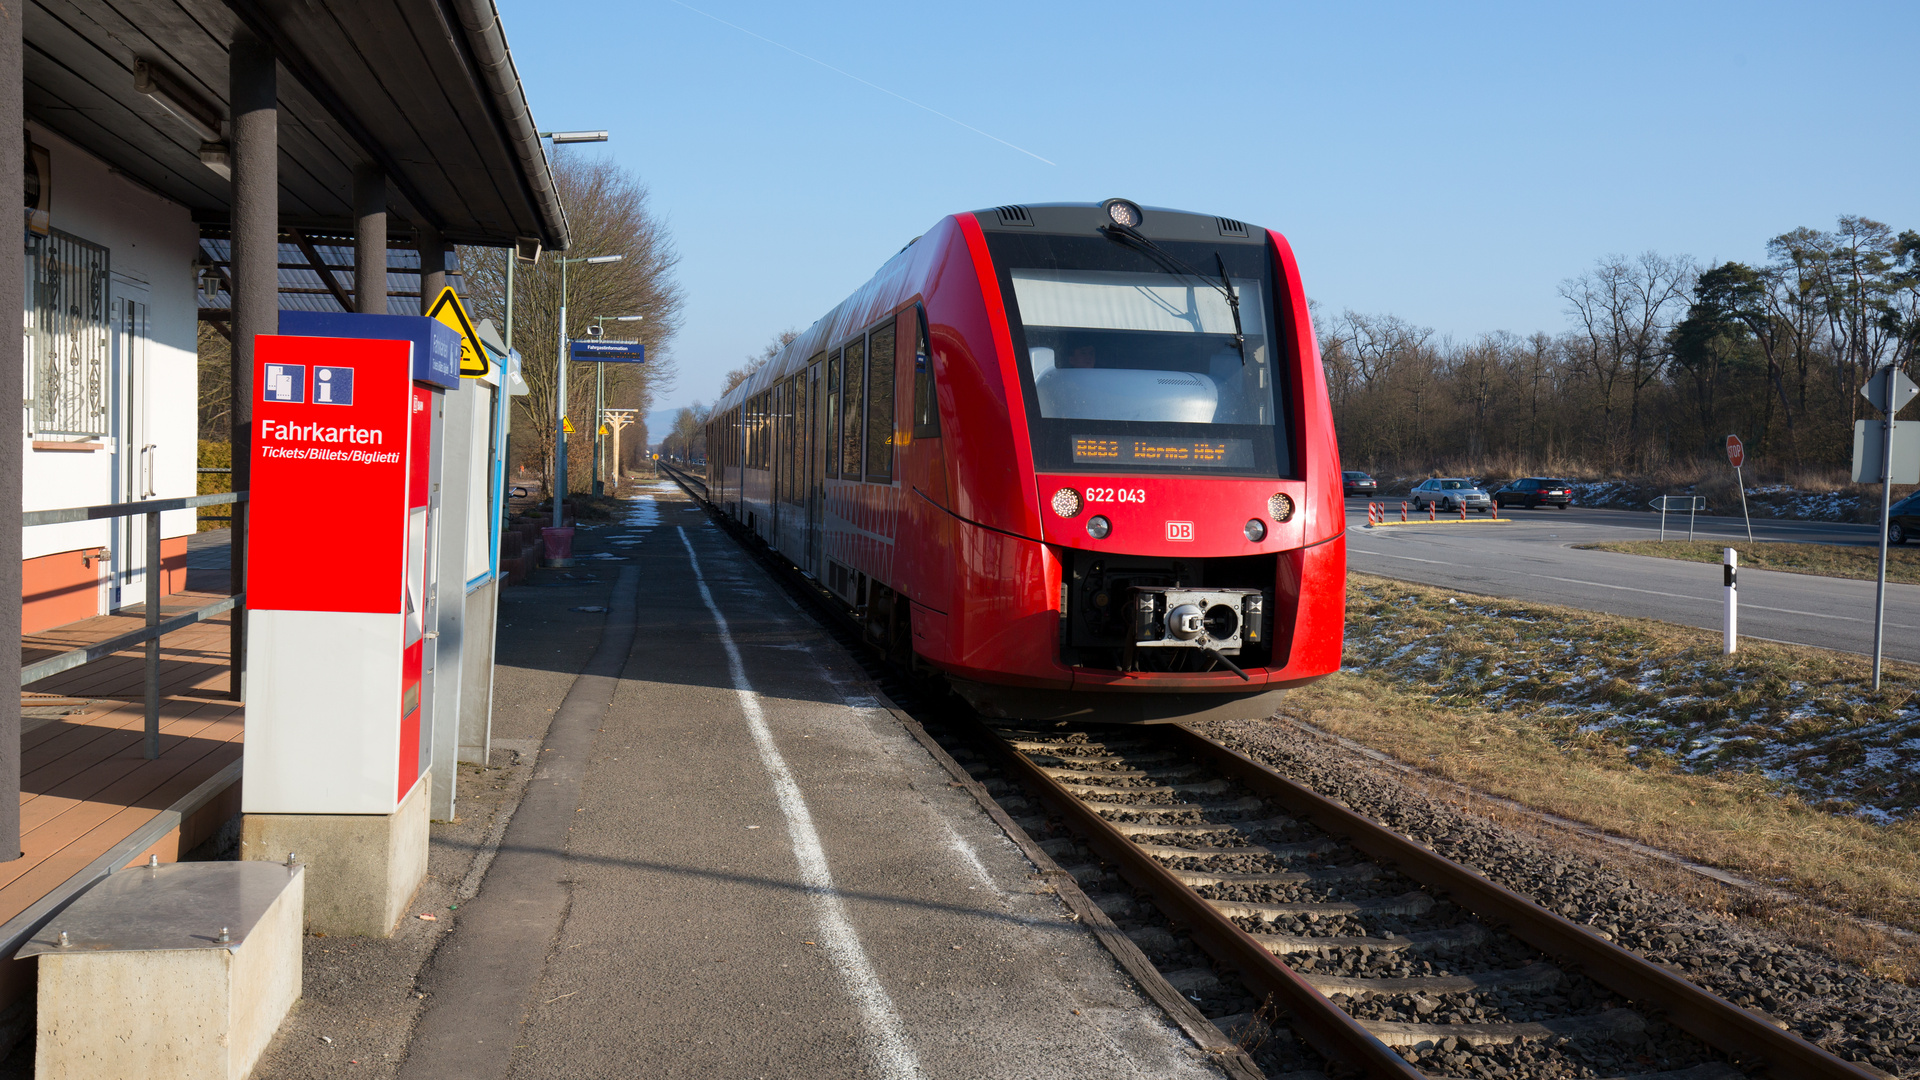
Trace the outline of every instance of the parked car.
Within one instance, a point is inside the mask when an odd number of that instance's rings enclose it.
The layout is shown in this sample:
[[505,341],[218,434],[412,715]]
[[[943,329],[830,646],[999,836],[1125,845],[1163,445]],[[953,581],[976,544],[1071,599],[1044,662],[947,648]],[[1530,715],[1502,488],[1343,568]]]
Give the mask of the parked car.
[[1372,496],[1378,493],[1379,483],[1367,473],[1358,471],[1344,471],[1343,476],[1343,494],[1348,497],[1357,496]]
[[1530,509],[1543,505],[1553,505],[1564,511],[1570,504],[1573,492],[1571,482],[1563,479],[1543,477],[1528,477],[1513,481],[1492,493],[1495,506],[1502,507],[1517,505]]
[[1410,494],[1414,509],[1425,509],[1430,506],[1449,511],[1464,509],[1480,512],[1492,510],[1492,497],[1475,481],[1463,478],[1432,478],[1415,487]]
[[1920,537],[1920,493],[1915,493],[1893,504],[1890,509],[1887,537],[1889,544],[1901,545],[1916,537]]

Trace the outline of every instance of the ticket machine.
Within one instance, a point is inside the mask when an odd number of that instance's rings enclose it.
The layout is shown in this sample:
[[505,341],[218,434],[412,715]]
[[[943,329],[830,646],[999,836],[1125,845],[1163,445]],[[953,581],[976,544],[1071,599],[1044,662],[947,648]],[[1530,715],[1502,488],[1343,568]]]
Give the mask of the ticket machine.
[[248,709],[243,810],[250,814],[392,814],[431,764],[422,750],[421,724],[428,625],[432,386],[414,379],[414,346],[408,341],[260,335],[256,342],[255,415],[246,582],[249,652],[245,691]]
[[434,547],[439,448],[434,421],[444,389],[458,386],[458,336],[444,325],[421,317],[282,312],[281,333],[256,338],[246,581],[248,662],[243,687],[247,713],[242,802],[241,858],[282,860],[293,854],[309,867],[305,914],[311,927],[333,933],[389,935],[425,872],[429,830],[425,778],[432,766],[430,723],[436,646]]

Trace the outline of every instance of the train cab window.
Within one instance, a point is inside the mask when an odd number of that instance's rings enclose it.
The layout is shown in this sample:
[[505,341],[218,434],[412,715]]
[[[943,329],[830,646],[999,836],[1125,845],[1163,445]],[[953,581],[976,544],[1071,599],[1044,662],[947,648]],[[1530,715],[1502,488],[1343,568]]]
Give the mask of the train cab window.
[[843,353],[836,349],[828,360],[825,412],[824,422],[825,476],[837,478],[840,474],[840,454],[838,448],[838,439],[840,408],[840,380],[843,364]]
[[896,325],[891,322],[872,331],[868,337],[867,372],[866,481],[879,483],[891,483],[894,441]]
[[1271,259],[1264,243],[1161,242],[1152,253],[1100,236],[994,235],[990,240],[1000,272],[1027,400],[1036,467],[1064,471],[1179,472],[1278,477],[1290,473],[1290,445],[1280,406],[1280,336],[1274,332]]
[[865,349],[863,339],[857,338],[844,346],[844,373],[840,439],[842,450],[841,471],[843,478],[857,480],[862,476],[862,440],[864,432],[863,392],[865,377]]
[[912,434],[915,439],[940,437],[940,426],[925,308],[916,306],[917,337],[913,365],[914,390],[913,403],[914,412]]

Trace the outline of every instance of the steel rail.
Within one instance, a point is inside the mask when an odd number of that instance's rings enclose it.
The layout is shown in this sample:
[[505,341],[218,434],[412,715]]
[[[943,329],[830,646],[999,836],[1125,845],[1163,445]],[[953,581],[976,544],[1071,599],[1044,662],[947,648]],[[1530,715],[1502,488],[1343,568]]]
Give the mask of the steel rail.
[[1289,1025],[1313,1048],[1332,1059],[1360,1067],[1368,1076],[1396,1080],[1425,1080],[1425,1074],[1379,1040],[1358,1021],[1319,992],[1201,897],[1025,757],[984,723],[973,724],[1005,766],[1073,827],[1096,853],[1117,866],[1125,879],[1151,896],[1161,911],[1179,923],[1203,950],[1238,971],[1251,987],[1289,1010]]
[[1516,937],[1544,952],[1567,959],[1599,983],[1637,1003],[1662,1010],[1669,1022],[1731,1056],[1741,1066],[1780,1078],[1868,1080],[1885,1076],[1842,1059],[1777,1026],[1762,1014],[1739,1007],[1665,967],[1620,946],[1464,865],[1288,778],[1264,764],[1209,739],[1183,724],[1167,725],[1178,748],[1329,833],[1343,838],[1368,855],[1390,863],[1409,877],[1446,893],[1475,915],[1505,924]]

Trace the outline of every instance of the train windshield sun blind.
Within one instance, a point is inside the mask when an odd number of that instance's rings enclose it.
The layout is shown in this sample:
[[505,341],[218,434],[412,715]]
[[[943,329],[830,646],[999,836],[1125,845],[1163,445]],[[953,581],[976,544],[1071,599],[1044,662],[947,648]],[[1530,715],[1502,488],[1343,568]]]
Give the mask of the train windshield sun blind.
[[[993,234],[991,239],[1022,374],[1037,468],[1053,471],[1174,472],[1278,477],[1290,473],[1287,433],[1267,250],[1261,245],[1162,241],[1161,246],[1200,274],[1223,269],[1212,278],[1171,271],[1136,250],[1101,237]],[[1236,346],[1234,313],[1225,290],[1230,287],[1239,302],[1244,348]]]

